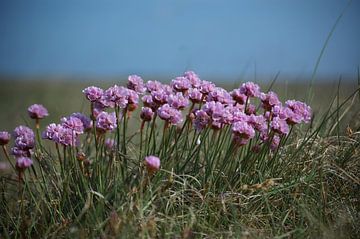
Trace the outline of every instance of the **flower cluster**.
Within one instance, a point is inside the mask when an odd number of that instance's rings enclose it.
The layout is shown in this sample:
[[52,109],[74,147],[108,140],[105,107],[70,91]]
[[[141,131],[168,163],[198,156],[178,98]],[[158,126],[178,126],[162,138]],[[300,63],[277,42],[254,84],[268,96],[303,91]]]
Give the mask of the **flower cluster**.
[[19,126],[17,127],[16,127],[13,134],[15,139],[15,144],[13,148],[11,150],[12,156],[13,154],[16,158],[16,168],[20,171],[22,171],[32,165],[32,161],[30,157],[31,155],[31,150],[34,148],[35,144],[35,136],[33,130],[25,126]]
[[39,104],[32,104],[28,109],[28,113],[30,117],[30,118],[35,119],[42,119],[49,115],[47,110],[43,105]]
[[74,113],[67,117],[63,117],[60,124],[51,123],[47,126],[45,131],[41,134],[43,139],[47,139],[59,144],[66,146],[75,146],[79,141],[78,137],[86,131],[90,130],[92,126],[91,120],[86,116],[80,113]]

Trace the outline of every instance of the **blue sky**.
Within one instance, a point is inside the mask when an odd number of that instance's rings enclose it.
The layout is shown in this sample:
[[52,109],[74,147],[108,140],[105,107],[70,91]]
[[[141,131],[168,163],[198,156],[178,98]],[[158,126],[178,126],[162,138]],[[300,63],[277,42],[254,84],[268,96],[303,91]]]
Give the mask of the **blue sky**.
[[[253,75],[255,71],[260,75],[273,75],[280,70],[284,75],[305,76],[310,75],[325,40],[333,24],[348,2],[344,0],[247,0],[220,1],[206,0],[134,0],[130,1],[54,0],[10,0],[6,1],[0,0],[0,74],[89,76],[106,77],[136,73],[140,75],[162,75],[168,77],[180,74],[187,69],[192,69],[206,77],[220,77],[231,79],[244,75]],[[319,68],[319,75],[356,75],[356,70],[360,62],[360,1],[353,1],[345,13],[331,39]]]

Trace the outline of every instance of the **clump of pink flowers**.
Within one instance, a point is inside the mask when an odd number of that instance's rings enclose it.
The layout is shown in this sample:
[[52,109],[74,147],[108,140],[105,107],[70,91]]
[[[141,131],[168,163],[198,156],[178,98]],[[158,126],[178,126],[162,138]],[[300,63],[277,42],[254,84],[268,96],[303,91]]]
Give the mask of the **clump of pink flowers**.
[[[152,153],[157,155],[154,150],[165,145],[174,145],[177,141],[171,141],[166,134],[166,128],[177,129],[168,134],[173,136],[179,132],[194,132],[194,137],[198,135],[197,145],[201,144],[200,134],[211,131],[215,135],[219,132],[230,132],[233,146],[238,148],[249,144],[253,152],[260,152],[260,145],[267,145],[270,150],[274,151],[278,149],[282,141],[296,124],[310,123],[312,115],[311,108],[303,102],[288,99],[283,105],[275,92],[262,92],[258,84],[251,82],[246,82],[229,92],[209,81],[203,80],[194,71],[187,71],[181,76],[175,77],[169,85],[157,81],[144,82],[139,75],[130,75],[126,86],[114,85],[106,89],[94,86],[89,86],[83,90],[84,96],[90,103],[90,110],[88,114],[77,112],[61,118],[58,123],[50,123],[45,128],[40,139],[39,129],[39,120],[49,115],[47,109],[38,103],[28,107],[28,113],[31,118],[36,120],[36,125],[38,138],[36,141],[34,132],[28,126],[19,126],[13,131],[14,145],[11,149],[11,153],[16,159],[15,166],[20,172],[34,164],[31,158],[38,141],[41,147],[41,137],[55,143],[58,150],[59,145],[69,149],[75,148],[74,152],[83,154],[84,144],[95,143],[97,152],[96,157],[102,153],[101,147],[105,148],[107,152],[120,152],[126,164],[126,152],[128,135],[126,133],[128,123],[140,121],[140,144],[143,143],[143,130],[146,123],[150,135],[145,144],[148,154],[150,147],[151,137],[158,137],[155,131],[160,123],[164,125],[164,129],[161,144],[157,146],[156,140],[152,140]],[[155,156],[147,156],[144,161],[148,171],[152,174],[160,169],[160,159]],[[10,134],[3,130],[0,134],[0,145],[4,146],[10,142]],[[140,145],[140,158],[143,158],[142,150]],[[89,160],[85,160],[87,166],[91,165]],[[135,115],[136,121],[129,120]]]

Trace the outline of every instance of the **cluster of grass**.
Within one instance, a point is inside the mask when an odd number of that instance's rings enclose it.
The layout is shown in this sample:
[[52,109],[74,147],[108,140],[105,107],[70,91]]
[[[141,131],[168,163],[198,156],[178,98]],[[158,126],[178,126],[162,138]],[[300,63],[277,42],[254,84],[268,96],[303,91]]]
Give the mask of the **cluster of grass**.
[[[35,167],[27,171],[23,182],[18,180],[13,171],[1,173],[0,235],[5,238],[21,237],[26,238],[186,238],[249,238],[356,237],[360,232],[358,226],[359,219],[360,155],[360,128],[356,121],[349,126],[349,118],[356,119],[360,96],[357,90],[343,101],[337,93],[332,102],[321,114],[315,115],[310,126],[294,127],[289,136],[282,139],[279,149],[273,152],[266,146],[258,153],[251,152],[251,144],[235,150],[228,126],[219,133],[208,128],[198,134],[191,128],[188,121],[180,128],[173,126],[163,131],[162,123],[149,124],[140,132],[140,120],[124,121],[120,128],[127,133],[118,132],[121,136],[121,150],[113,152],[105,149],[103,138],[98,138],[95,143],[91,137],[84,139],[81,148],[89,160],[78,160],[74,147],[65,147],[57,149],[50,144],[43,142],[44,147],[37,147],[34,154]],[[143,162],[144,156],[153,154],[161,157],[162,169],[153,175],[149,175]]]

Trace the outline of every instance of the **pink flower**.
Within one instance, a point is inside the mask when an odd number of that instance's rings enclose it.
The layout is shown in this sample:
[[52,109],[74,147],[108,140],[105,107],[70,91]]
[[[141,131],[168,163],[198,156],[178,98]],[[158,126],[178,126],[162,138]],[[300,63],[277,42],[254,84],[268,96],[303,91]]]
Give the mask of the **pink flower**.
[[91,86],[84,89],[83,92],[85,94],[86,98],[92,102],[94,102],[101,99],[101,98],[103,94],[103,90],[101,88],[93,86]]
[[20,171],[22,171],[29,167],[33,164],[33,161],[28,157],[18,157],[16,161],[16,168]]
[[191,84],[187,77],[177,77],[171,81],[171,85],[175,91],[184,92],[188,90],[191,86]]
[[9,133],[6,131],[0,131],[0,145],[4,145],[8,144],[8,141],[9,143],[11,137],[10,133]]
[[152,117],[153,119],[154,114],[153,110],[151,108],[147,107],[142,107],[141,113],[140,114],[140,118],[145,121],[151,121]]
[[47,110],[43,105],[39,104],[32,104],[28,109],[28,111],[30,118],[35,119],[42,119],[49,115]]
[[145,157],[145,164],[148,170],[151,174],[159,170],[160,168],[160,159],[158,157],[150,155],[150,156]]
[[289,133],[289,127],[286,121],[278,117],[274,117],[270,123],[270,126],[272,130],[273,130],[277,133],[285,135]]
[[114,112],[112,113],[102,112],[97,116],[96,121],[96,125],[97,129],[103,132],[107,131],[111,131],[115,129],[117,127],[116,120],[116,116]]
[[246,95],[248,97],[259,97],[260,95],[260,89],[259,85],[256,84],[252,82],[246,82],[245,84],[244,82],[240,88],[240,93]]
[[135,91],[140,94],[145,92],[146,88],[145,89],[144,83],[141,77],[136,75],[131,75],[128,77],[128,81],[127,88]]

